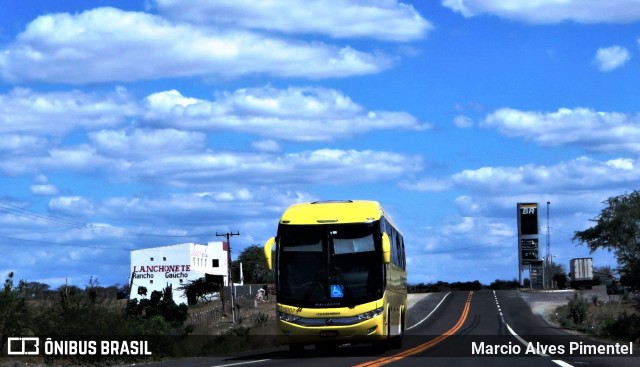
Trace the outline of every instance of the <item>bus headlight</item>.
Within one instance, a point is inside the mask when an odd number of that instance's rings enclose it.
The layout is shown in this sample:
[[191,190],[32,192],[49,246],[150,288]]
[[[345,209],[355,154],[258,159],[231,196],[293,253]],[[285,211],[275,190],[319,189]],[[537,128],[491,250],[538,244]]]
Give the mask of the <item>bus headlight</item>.
[[277,312],[277,315],[279,319],[284,321],[292,323],[295,322],[300,319],[300,318],[301,317],[290,314],[282,312]]
[[359,320],[367,320],[375,317],[381,315],[384,311],[384,307],[381,307],[374,310],[367,312],[364,313],[357,316]]

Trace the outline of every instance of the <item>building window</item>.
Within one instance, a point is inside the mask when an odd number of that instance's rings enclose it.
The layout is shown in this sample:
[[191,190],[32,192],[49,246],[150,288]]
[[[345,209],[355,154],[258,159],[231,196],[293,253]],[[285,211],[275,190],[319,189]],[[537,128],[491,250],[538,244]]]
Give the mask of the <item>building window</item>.
[[212,259],[212,267],[219,267],[219,259]]

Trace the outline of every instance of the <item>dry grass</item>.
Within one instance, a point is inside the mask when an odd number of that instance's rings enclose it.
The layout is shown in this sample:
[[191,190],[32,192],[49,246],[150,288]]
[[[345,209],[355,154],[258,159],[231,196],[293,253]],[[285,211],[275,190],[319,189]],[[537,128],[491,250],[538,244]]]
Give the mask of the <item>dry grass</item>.
[[569,304],[558,307],[552,315],[551,319],[562,327],[602,337],[611,337],[616,338],[620,337],[612,327],[616,322],[624,322],[631,317],[633,318],[640,314],[637,305],[638,300],[621,300],[603,301],[596,297],[589,298],[577,296],[573,299],[569,300]]

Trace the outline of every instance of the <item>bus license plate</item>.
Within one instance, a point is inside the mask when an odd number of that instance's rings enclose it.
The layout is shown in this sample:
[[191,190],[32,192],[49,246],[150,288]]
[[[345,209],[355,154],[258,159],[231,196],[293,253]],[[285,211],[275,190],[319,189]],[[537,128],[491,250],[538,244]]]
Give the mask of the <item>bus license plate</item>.
[[337,337],[338,335],[338,331],[336,330],[329,330],[325,331],[321,331],[320,334],[321,337]]

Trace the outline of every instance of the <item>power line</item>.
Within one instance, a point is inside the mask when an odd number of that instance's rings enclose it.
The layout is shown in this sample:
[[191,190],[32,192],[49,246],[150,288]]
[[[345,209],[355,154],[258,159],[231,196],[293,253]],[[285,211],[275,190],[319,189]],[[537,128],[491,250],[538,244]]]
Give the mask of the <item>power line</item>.
[[121,235],[128,233],[130,235],[144,237],[182,238],[192,238],[197,236],[191,235],[173,235],[138,232],[125,229],[118,229],[86,223],[42,213],[35,212],[10,203],[0,201],[0,212],[20,217],[56,224],[75,229],[86,230],[94,232],[111,233]]
[[85,228],[87,225],[84,223],[77,222],[70,220],[49,215],[42,214],[26,209],[20,207],[16,205],[4,202],[0,202],[0,212],[2,212],[13,215],[26,218],[39,220],[63,225],[75,228]]
[[422,252],[419,254],[438,254],[454,252],[470,249],[475,248],[491,246],[489,245],[475,245],[473,246],[464,247],[458,248],[438,251]]
[[[104,246],[90,245],[83,245],[77,244],[48,241],[28,239],[8,236],[4,236],[0,235],[0,239],[3,239],[17,241],[30,242],[40,244],[44,244],[62,246],[75,247],[82,248],[105,249],[109,250],[130,251],[136,251],[141,249],[129,248],[121,248]],[[152,249],[145,248],[144,251],[153,251],[164,252],[164,249],[160,249],[150,248]]]
[[87,245],[82,245],[66,243],[62,243],[49,241],[36,240],[20,238],[5,236],[0,236],[0,239],[3,239],[19,241],[30,242],[42,244],[49,244],[53,245],[64,246],[84,248],[105,249],[114,250],[127,251],[131,251],[131,249],[126,249],[110,247],[103,246]]

